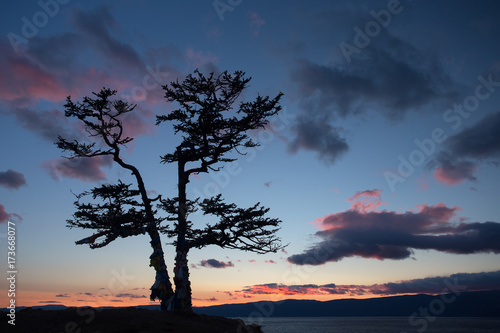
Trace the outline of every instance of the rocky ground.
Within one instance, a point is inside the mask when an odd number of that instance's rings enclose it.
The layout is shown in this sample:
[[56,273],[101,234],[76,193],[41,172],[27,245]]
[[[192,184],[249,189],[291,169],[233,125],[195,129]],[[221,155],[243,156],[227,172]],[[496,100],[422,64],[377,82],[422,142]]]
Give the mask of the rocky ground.
[[187,314],[165,312],[135,308],[129,308],[112,309],[72,308],[62,310],[44,310],[27,308],[16,313],[15,326],[8,324],[6,320],[2,320],[0,332],[26,332],[81,333],[85,332],[102,333],[122,332],[127,333],[171,332],[188,333],[263,333],[257,325],[246,326],[242,320],[211,316],[199,315],[191,313]]

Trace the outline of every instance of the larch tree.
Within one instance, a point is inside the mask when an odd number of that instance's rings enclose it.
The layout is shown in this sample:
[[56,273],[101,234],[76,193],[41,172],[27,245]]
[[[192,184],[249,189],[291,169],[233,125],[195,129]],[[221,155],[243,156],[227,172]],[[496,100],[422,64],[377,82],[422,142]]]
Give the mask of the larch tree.
[[[275,252],[283,247],[276,235],[281,221],[276,218],[270,218],[265,216],[269,210],[258,203],[248,208],[239,208],[233,203],[225,203],[220,195],[209,198],[187,199],[186,189],[191,175],[200,173],[217,172],[222,168],[224,163],[230,163],[237,160],[228,153],[242,153],[241,149],[259,146],[249,135],[247,131],[265,128],[270,118],[281,110],[279,103],[282,93],[273,98],[257,96],[253,102],[236,102],[252,78],[246,78],[244,72],[237,71],[232,74],[224,72],[219,75],[212,73],[206,76],[197,70],[188,76],[182,82],[176,81],[164,86],[166,100],[180,107],[165,115],[157,116],[157,124],[170,122],[176,134],[180,134],[182,138],[180,143],[173,152],[162,156],[162,163],[177,163],[178,197],[160,200],[160,206],[169,214],[168,219],[174,222],[174,228],[166,231],[169,236],[175,237],[176,254],[174,272],[174,283],[175,287],[174,304],[175,309],[191,310],[191,291],[187,258],[190,248],[202,248],[209,245],[263,253]],[[204,215],[215,215],[220,222],[201,228],[195,228],[193,222],[189,220],[189,214],[200,209]]]
[[[117,91],[103,88],[99,93],[94,93],[96,98],[85,97],[82,102],[74,103],[69,96],[65,105],[65,116],[77,118],[83,125],[89,140],[69,140],[60,136],[55,144],[69,155],[64,157],[71,159],[82,158],[91,158],[99,156],[110,156],[114,162],[131,173],[135,181],[134,187],[121,181],[115,184],[104,184],[86,192],[79,194],[75,203],[76,211],[71,219],[67,220],[67,227],[72,228],[94,229],[95,233],[89,237],[79,240],[75,244],[87,244],[93,249],[104,247],[119,237],[127,237],[143,234],[148,234],[153,252],[149,259],[156,272],[155,282],[151,288],[151,300],[159,299],[163,310],[171,309],[174,293],[168,274],[160,238],[161,224],[165,219],[158,217],[154,205],[162,197],[150,198],[139,169],[126,162],[121,155],[121,150],[134,139],[124,135],[123,116],[128,113],[133,111],[136,106],[120,100],[111,100]],[[82,202],[83,198],[88,198],[87,202]]]

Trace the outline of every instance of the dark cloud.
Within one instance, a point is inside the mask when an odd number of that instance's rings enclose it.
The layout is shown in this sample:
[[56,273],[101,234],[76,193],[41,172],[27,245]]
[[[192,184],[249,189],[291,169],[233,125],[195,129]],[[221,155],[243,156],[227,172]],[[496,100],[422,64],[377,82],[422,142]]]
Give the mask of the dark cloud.
[[[420,293],[440,293],[443,291],[443,287],[450,283],[452,284],[457,284],[467,288],[468,291],[496,290],[500,289],[500,271],[494,271],[492,272],[470,273],[461,273],[453,274],[447,277],[430,277],[418,279],[388,283],[382,285],[373,293],[382,294]],[[449,281],[446,285],[445,281]]]
[[124,67],[128,66],[132,68],[142,67],[142,63],[138,54],[130,45],[122,42],[111,35],[109,29],[117,24],[107,7],[101,6],[91,11],[86,12],[74,10],[74,23],[76,28],[83,34],[94,44],[94,48],[113,62],[121,63]]
[[214,297],[210,297],[212,298],[201,299],[203,298],[192,298],[193,300],[200,301],[206,301],[213,302],[218,301],[218,299]]
[[[26,56],[41,66],[42,68],[49,69],[58,76],[62,76],[67,77],[67,70],[79,71],[82,70],[78,63],[78,57],[75,57],[69,50],[73,52],[79,52],[88,49],[84,39],[80,34],[68,32],[59,34],[50,36],[39,36],[29,41],[29,47],[24,51]],[[71,84],[70,80],[65,82],[66,83]]]
[[58,136],[68,137],[78,135],[80,135],[76,129],[70,124],[63,111],[58,109],[40,111],[32,107],[17,107],[15,110],[15,115],[19,123],[25,128],[36,134],[47,141],[53,142],[57,141]]
[[472,158],[480,160],[500,157],[500,112],[494,112],[486,115],[475,125],[462,131],[451,137],[445,143],[449,150],[458,156]]
[[67,294],[58,294],[56,295],[54,296],[56,297],[71,297]]
[[26,180],[23,174],[20,173],[16,171],[9,169],[8,170],[4,172],[0,171],[0,186],[3,186],[10,189],[17,189],[22,186],[26,184]]
[[295,154],[301,149],[313,151],[317,151],[319,159],[327,163],[333,163],[341,156],[348,151],[349,148],[345,138],[341,137],[340,133],[343,132],[341,128],[332,126],[327,122],[306,117],[298,117],[297,123],[293,125],[291,130],[295,137],[293,139],[288,146],[288,152]]
[[148,298],[144,295],[138,295],[127,293],[122,293],[115,295],[115,297],[122,298]]
[[494,112],[486,115],[476,124],[448,138],[444,143],[445,149],[437,154],[435,158],[429,165],[430,168],[435,167],[434,175],[438,181],[450,185],[455,185],[467,180],[476,180],[475,173],[482,162],[488,162],[497,163],[500,156],[500,112]]
[[392,121],[402,120],[409,111],[442,110],[442,106],[454,101],[459,94],[460,87],[452,81],[435,55],[429,55],[419,50],[413,45],[390,34],[387,30],[383,30],[369,45],[352,55],[352,61],[346,63],[343,59],[335,63],[319,64],[307,59],[296,60],[290,75],[297,91],[298,103],[302,113],[293,129],[295,137],[289,145],[289,151],[294,153],[301,149],[317,150],[320,159],[332,163],[348,150],[348,145],[341,135],[341,128],[331,125],[339,118],[346,118],[368,112],[379,112]]
[[234,267],[234,265],[231,261],[227,262],[219,261],[215,259],[210,259],[206,260],[202,260],[199,264],[201,266],[211,268],[221,268]]
[[243,295],[268,294],[299,295],[350,295],[348,296],[371,295],[420,294],[435,294],[451,292],[450,287],[454,287],[461,291],[473,291],[496,290],[500,290],[500,271],[495,271],[491,272],[469,273],[459,273],[446,276],[430,277],[378,284],[370,285],[337,285],[333,283],[321,285],[310,284],[300,285],[288,285],[271,283],[248,286],[241,290],[233,293],[243,293]]
[[[344,117],[361,113],[369,110],[380,112],[390,119],[399,120],[409,111],[417,110],[429,104],[435,104],[439,101],[444,102],[453,102],[458,95],[458,88],[444,71],[436,56],[427,55],[420,51],[408,42],[399,39],[384,31],[358,54],[355,54],[353,61],[349,64],[344,63],[327,65],[320,65],[307,60],[299,60],[291,74],[292,80],[297,83],[302,109],[321,114],[334,114]],[[435,111],[441,110],[435,107]]]
[[469,160],[457,158],[447,152],[440,152],[432,163],[437,166],[434,172],[434,175],[439,182],[444,183],[448,185],[455,185],[467,180],[475,181],[477,179],[474,174],[478,166],[476,162]]
[[294,285],[288,285],[273,283],[266,284],[262,284],[247,287],[240,291],[246,294],[273,294],[296,295],[305,295],[338,294],[339,292],[336,288],[335,284],[318,285],[314,284]]
[[[164,63],[160,66],[159,60],[176,62],[180,59],[189,63],[188,57],[171,46],[147,50],[141,55],[130,45],[120,42],[119,36],[114,36],[119,29],[119,25],[113,18],[108,8],[103,7],[87,12],[75,7],[71,24],[74,31],[50,36],[39,36],[28,43],[21,53],[15,54],[6,40],[0,40],[0,47],[7,52],[0,52],[0,112],[10,114],[25,128],[53,143],[59,135],[69,138],[81,138],[84,132],[64,117],[62,106],[66,97],[71,95],[74,101],[99,90],[104,86],[118,90],[117,98],[138,104],[137,111],[126,115],[123,120],[126,134],[132,136],[152,133],[154,129],[152,106],[164,101],[163,92],[160,85],[176,79],[180,74],[174,67]],[[58,109],[51,109],[41,105],[42,101],[56,103],[62,107]]]
[[408,211],[403,213],[388,211],[368,211],[364,208],[371,206],[366,204],[359,206],[355,201],[349,210],[343,212],[332,214],[316,220],[321,230],[315,234],[322,240],[300,254],[289,256],[287,260],[291,263],[301,265],[320,265],[331,261],[335,262],[347,257],[358,257],[395,260],[409,258],[412,254],[413,249],[433,250],[456,254],[487,253],[500,253],[500,222],[469,223],[453,221],[458,207],[449,208],[442,204],[420,206],[419,211]]

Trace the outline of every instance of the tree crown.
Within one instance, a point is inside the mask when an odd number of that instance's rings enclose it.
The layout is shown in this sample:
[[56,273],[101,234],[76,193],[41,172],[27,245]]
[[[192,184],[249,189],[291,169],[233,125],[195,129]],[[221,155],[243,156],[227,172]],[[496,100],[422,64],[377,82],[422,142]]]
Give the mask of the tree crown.
[[196,70],[194,74],[189,74],[182,82],[176,81],[163,87],[167,101],[177,103],[179,108],[172,111],[167,115],[157,116],[157,124],[168,121],[172,122],[175,133],[181,133],[182,141],[175,151],[162,157],[162,162],[167,163],[179,161],[183,163],[199,161],[202,166],[185,171],[189,174],[196,172],[208,172],[216,162],[230,162],[236,159],[224,157],[227,153],[240,147],[254,147],[259,145],[248,136],[247,131],[264,127],[268,122],[268,118],[280,111],[279,101],[282,93],[273,98],[258,96],[253,102],[241,102],[235,111],[234,105],[244,89],[248,86],[251,78],[244,78],[245,72],[239,71],[230,74],[226,71],[217,76],[213,73],[207,76]]

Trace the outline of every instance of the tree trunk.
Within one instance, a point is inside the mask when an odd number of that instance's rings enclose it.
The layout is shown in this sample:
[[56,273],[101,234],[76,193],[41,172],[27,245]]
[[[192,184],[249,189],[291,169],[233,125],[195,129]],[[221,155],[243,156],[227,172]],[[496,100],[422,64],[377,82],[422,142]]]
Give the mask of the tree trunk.
[[117,150],[114,155],[114,160],[122,167],[131,171],[136,178],[139,191],[140,191],[142,199],[148,220],[147,231],[151,239],[150,243],[154,252],[150,255],[150,266],[154,267],[156,272],[154,285],[149,289],[151,290],[150,299],[153,301],[158,298],[160,300],[161,310],[173,310],[173,305],[172,307],[174,292],[168,274],[167,267],[165,261],[159,233],[157,229],[153,212],[151,205],[151,200],[148,198],[147,193],[141,174],[137,168],[124,162],[119,156],[119,150]]
[[185,174],[185,163],[180,156],[179,158],[178,167],[178,195],[179,199],[178,216],[178,229],[176,249],[176,254],[174,272],[174,278],[175,290],[174,305],[175,309],[192,311],[191,294],[191,288],[189,278],[189,273],[187,256],[189,249],[186,239],[187,223],[186,216],[187,210],[186,187],[188,179]]
[[154,267],[156,273],[154,285],[149,289],[151,290],[150,299],[153,301],[158,298],[160,300],[161,310],[173,310],[173,297],[174,293],[169,278],[164,258],[164,253],[162,249],[160,238],[157,228],[154,226],[148,228],[148,234],[150,235],[151,239],[150,243],[153,249],[153,252],[150,257],[150,266]]
[[178,241],[176,248],[177,252],[175,260],[174,275],[175,290],[174,305],[175,310],[185,310],[190,311],[192,310],[191,295],[191,288],[189,278],[189,273],[187,255],[189,248],[186,246],[185,235],[178,234]]

